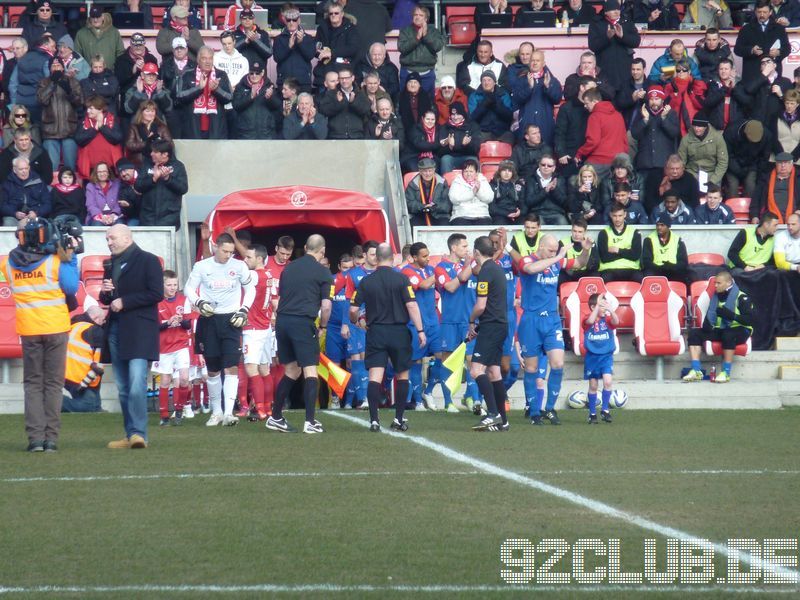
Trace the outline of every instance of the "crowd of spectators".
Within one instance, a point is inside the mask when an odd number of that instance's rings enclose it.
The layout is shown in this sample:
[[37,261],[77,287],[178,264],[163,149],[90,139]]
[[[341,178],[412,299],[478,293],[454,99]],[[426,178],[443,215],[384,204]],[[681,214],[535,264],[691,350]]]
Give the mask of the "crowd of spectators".
[[[130,35],[127,49],[109,14],[95,4],[74,39],[53,16],[50,0],[36,0],[34,14],[24,16],[22,36],[12,43],[13,56],[3,64],[3,93],[10,110],[2,132],[6,149],[0,156],[3,218],[9,223],[18,214],[50,215],[73,207],[86,223],[177,224],[174,211],[146,205],[147,194],[179,202],[186,189],[185,171],[172,150],[173,139],[397,139],[403,172],[421,171],[406,191],[413,222],[515,224],[527,213],[537,212],[546,224],[567,224],[578,217],[592,224],[609,224],[611,207],[618,197],[629,204],[629,222],[654,223],[663,213],[679,224],[733,223],[733,212],[722,202],[713,209],[704,202],[709,189],[721,188],[722,198],[751,197],[750,218],[754,224],[769,209],[783,224],[794,209],[795,166],[800,160],[800,72],[791,80],[782,75],[782,61],[790,51],[786,28],[800,19],[799,0],[758,0],[752,17],[741,26],[732,49],[715,27],[731,24],[730,10],[724,2],[693,2],[683,17],[706,27],[703,40],[691,48],[677,38],[650,67],[635,53],[641,41],[636,22],[657,30],[675,28],[677,15],[672,4],[607,0],[599,13],[581,0],[569,0],[558,12],[558,21],[586,29],[588,50],[582,54],[575,71],[561,83],[547,65],[547,53],[525,41],[514,54],[497,58],[489,41],[477,38],[451,76],[436,77],[436,63],[445,41],[424,6],[413,6],[398,32],[399,68],[389,59],[383,39],[385,29],[357,3],[335,0],[323,3],[315,35],[302,29],[298,7],[288,2],[280,10],[280,33],[273,38],[255,23],[254,2],[247,0],[227,15],[219,52],[203,45],[198,16],[188,0],[178,0],[167,12],[152,55],[141,33]],[[484,173],[479,159],[484,142],[502,142],[514,147],[503,163]],[[477,6],[475,16],[512,11],[505,0],[490,0]],[[737,76],[731,53],[743,58],[742,79]],[[276,82],[267,77],[267,62],[276,63]],[[166,150],[168,157],[158,164],[153,145]],[[542,1],[532,0],[530,11],[544,10]],[[430,206],[432,196],[448,200],[435,208]],[[154,195],[149,182],[165,191]]]

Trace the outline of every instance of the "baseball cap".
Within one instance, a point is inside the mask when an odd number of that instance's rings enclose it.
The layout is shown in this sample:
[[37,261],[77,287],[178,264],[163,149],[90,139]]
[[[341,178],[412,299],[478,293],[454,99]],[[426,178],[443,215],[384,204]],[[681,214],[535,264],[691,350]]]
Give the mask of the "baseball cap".
[[184,18],[188,17],[188,11],[186,7],[180,6],[173,6],[170,10],[170,15],[174,18]]
[[455,81],[453,77],[448,75],[441,78],[440,87],[451,87],[455,88]]
[[172,48],[175,49],[180,47],[184,48],[188,48],[188,46],[186,40],[182,36],[178,36],[173,39],[172,44]]
[[253,19],[255,18],[254,15],[253,11],[249,9],[242,9],[239,15],[240,20],[244,18],[248,18]]
[[157,64],[150,62],[146,62],[143,67],[142,69],[142,73],[153,74],[158,74],[158,68]]
[[140,46],[145,45],[145,40],[144,35],[139,32],[135,32],[137,33],[132,34],[130,38],[130,44],[134,46]]
[[103,9],[101,7],[94,5],[96,6],[92,6],[89,12],[89,17],[92,18],[97,18],[102,17],[103,13]]
[[264,65],[261,61],[255,61],[250,64],[249,72],[252,73],[260,73],[264,71]]

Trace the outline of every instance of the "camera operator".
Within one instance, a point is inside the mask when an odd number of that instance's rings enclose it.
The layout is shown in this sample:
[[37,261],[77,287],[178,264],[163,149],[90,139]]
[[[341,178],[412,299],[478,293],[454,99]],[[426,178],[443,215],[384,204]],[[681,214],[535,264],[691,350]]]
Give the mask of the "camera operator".
[[76,260],[70,238],[62,238],[55,225],[42,218],[31,218],[17,232],[18,244],[0,266],[10,285],[16,304],[16,332],[20,335],[23,355],[23,380],[26,433],[29,441],[28,452],[56,452],[61,421],[62,387],[65,379],[66,351],[71,326],[66,296],[74,296],[78,289],[79,278]]
[[64,387],[69,394],[63,397],[62,412],[101,412],[100,384],[105,370],[100,363],[105,337],[104,325],[107,317],[107,311],[94,302],[84,313],[73,318],[67,346],[67,357]]

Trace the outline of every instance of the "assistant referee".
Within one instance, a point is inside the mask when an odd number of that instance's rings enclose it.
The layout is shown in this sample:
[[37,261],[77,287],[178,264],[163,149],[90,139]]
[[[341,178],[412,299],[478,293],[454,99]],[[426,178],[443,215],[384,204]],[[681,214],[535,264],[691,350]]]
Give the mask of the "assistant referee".
[[383,243],[378,246],[376,254],[379,265],[374,273],[362,280],[352,297],[349,315],[352,322],[363,328],[365,321],[359,321],[359,306],[363,303],[365,307],[367,332],[366,337],[365,363],[369,379],[367,394],[370,416],[370,431],[376,432],[380,431],[378,408],[381,396],[381,389],[387,359],[391,360],[395,373],[396,389],[395,416],[390,429],[404,431],[408,429],[407,419],[403,417],[409,389],[409,372],[412,354],[412,337],[408,327],[409,319],[417,331],[417,342],[420,348],[425,347],[427,342],[418,305],[413,290],[406,277],[393,269],[393,253],[389,244]]
[[481,268],[477,278],[477,299],[470,317],[468,335],[469,340],[477,337],[472,357],[470,372],[485,400],[488,414],[472,430],[508,431],[509,427],[505,410],[506,393],[502,378],[500,366],[502,358],[504,341],[508,333],[507,288],[504,270],[493,259],[495,250],[489,236],[481,236],[475,239],[473,257]]
[[[285,372],[277,387],[271,415],[266,424],[267,429],[283,432],[295,432],[282,415],[283,406],[294,384],[302,373],[304,379],[304,390],[303,394],[306,414],[303,432],[310,434],[323,433],[322,425],[315,418],[315,408],[318,391],[317,367],[320,352],[319,335],[326,327],[331,312],[333,292],[331,272],[320,264],[325,255],[325,239],[315,233],[306,240],[304,256],[288,264],[281,274],[279,286],[280,294],[275,329],[279,363],[285,367]],[[314,323],[319,314],[319,325]]]

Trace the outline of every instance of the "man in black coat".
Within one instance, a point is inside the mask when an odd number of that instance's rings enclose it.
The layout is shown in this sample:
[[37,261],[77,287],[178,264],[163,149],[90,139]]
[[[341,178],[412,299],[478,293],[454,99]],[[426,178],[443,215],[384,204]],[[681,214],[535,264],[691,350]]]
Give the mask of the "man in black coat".
[[180,224],[180,215],[182,204],[182,197],[188,190],[188,179],[185,166],[174,157],[174,148],[171,141],[159,139],[152,142],[149,160],[146,159],[136,178],[134,189],[142,195],[140,202],[139,218],[141,226],[171,226],[178,230]]
[[755,9],[755,18],[743,26],[737,37],[733,53],[743,58],[742,80],[747,81],[760,74],[760,62],[762,57],[769,56],[775,60],[778,74],[782,73],[782,62],[790,54],[790,46],[785,27],[777,23],[773,18],[769,0],[758,0]]
[[634,49],[639,47],[641,38],[634,24],[621,16],[619,0],[606,0],[604,7],[604,18],[593,22],[589,27],[588,42],[589,48],[596,54],[598,63],[605,79],[614,89],[620,89],[624,83],[630,76],[630,70]]
[[234,30],[235,42],[236,49],[247,59],[249,64],[258,61],[263,64],[271,57],[273,52],[272,45],[269,34],[265,31],[256,25],[254,13],[248,9],[240,11],[240,26]]
[[618,111],[622,114],[628,129],[630,129],[633,123],[640,115],[642,106],[646,104],[646,97],[648,85],[646,77],[646,63],[644,59],[638,57],[632,60],[631,69],[631,76],[617,92],[614,104]]
[[184,137],[183,116],[183,110],[176,103],[176,90],[178,79],[186,72],[194,72],[197,67],[197,63],[189,57],[188,44],[182,36],[178,36],[172,41],[173,52],[171,56],[165,57],[162,63],[159,77],[163,82],[163,87],[169,90],[173,103],[172,108],[165,114],[166,122],[173,139],[180,139]]
[[294,8],[285,9],[282,15],[285,27],[273,41],[273,56],[277,66],[277,86],[280,87],[286,78],[293,77],[298,81],[301,91],[309,92],[311,88],[311,62],[316,54],[316,46],[314,37],[303,30],[300,26],[300,12]]
[[322,96],[320,102],[319,112],[328,118],[328,139],[364,139],[364,121],[371,112],[371,106],[369,100],[364,92],[355,88],[352,68],[348,66],[339,68],[339,85],[337,89],[326,90]]
[[395,104],[400,91],[399,74],[398,67],[389,59],[385,45],[381,43],[377,42],[370,46],[369,51],[354,65],[354,73],[356,80],[356,86],[360,88],[366,75],[373,71],[377,72],[380,77],[380,85],[389,95]]
[[346,4],[347,13],[353,17],[358,28],[360,41],[360,55],[366,54],[374,43],[386,44],[386,33],[392,30],[392,20],[386,7],[381,3],[374,0],[348,0]]
[[99,301],[109,306],[108,329],[105,354],[112,363],[125,427],[125,438],[108,443],[108,447],[114,449],[135,449],[146,448],[148,443],[147,424],[147,390],[148,362],[159,358],[159,329],[158,305],[163,297],[163,271],[157,256],[140,249],[133,241],[131,230],[125,225],[119,224],[111,227],[105,234],[112,259],[105,270]]
[[738,197],[739,184],[743,186],[743,197],[753,198],[756,194],[758,177],[760,173],[767,174],[770,170],[769,157],[774,145],[774,137],[768,128],[764,127],[762,122],[753,119],[731,124],[723,133],[728,149],[729,162],[726,177],[728,197]]
[[175,93],[175,104],[182,111],[184,137],[188,139],[228,139],[227,122],[224,106],[232,100],[232,91],[227,74],[223,71],[212,66],[214,50],[204,45],[198,52],[198,69],[184,72],[177,81]]
[[745,118],[752,108],[753,99],[748,94],[744,85],[736,76],[734,64],[731,58],[724,58],[718,63],[716,76],[707,81],[707,90],[703,105],[712,126],[719,131],[724,131],[728,124],[740,121]]
[[250,63],[249,74],[241,79],[234,90],[232,104],[237,114],[236,123],[236,139],[277,139],[277,128],[274,111],[279,111],[281,105],[272,83],[265,75],[265,66],[260,60]]
[[596,88],[596,83],[593,78],[586,76],[579,77],[577,96],[566,102],[560,107],[555,124],[554,148],[559,162],[559,175],[566,180],[577,172],[577,167],[574,161],[575,154],[585,141],[587,124],[589,113],[583,105],[583,95],[587,90]]
[[360,55],[361,42],[358,28],[344,15],[344,6],[335,1],[328,5],[326,20],[319,24],[316,33],[316,39],[318,51],[317,56],[319,60],[313,71],[313,84],[315,88],[322,88],[326,72],[337,69],[340,65],[354,63]]
[[[135,86],[139,78],[145,63],[152,63],[158,65],[158,61],[156,57],[150,53],[145,44],[145,37],[140,33],[137,32],[131,35],[130,44],[126,52],[117,57],[114,67],[114,74],[116,75],[119,85],[120,98],[124,99],[129,89]],[[129,121],[133,115],[128,114],[124,112],[124,108],[121,107],[120,114],[124,120]]]

